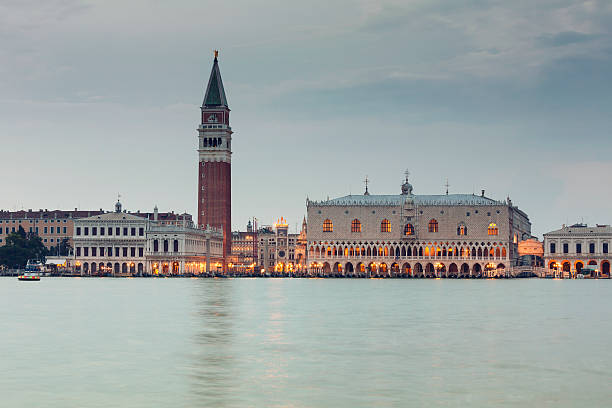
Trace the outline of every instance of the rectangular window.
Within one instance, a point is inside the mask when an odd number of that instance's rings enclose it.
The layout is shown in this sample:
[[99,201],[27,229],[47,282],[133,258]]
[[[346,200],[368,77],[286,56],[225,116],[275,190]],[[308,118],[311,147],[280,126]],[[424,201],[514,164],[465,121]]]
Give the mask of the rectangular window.
[[551,243],[550,246],[550,253],[553,253],[553,255],[556,251],[556,245],[555,243]]
[[115,257],[119,257],[120,255],[119,250],[120,252],[120,248],[119,247],[115,247]]
[[35,227],[35,231],[37,235],[39,232],[39,227]]
[[601,252],[605,253],[608,253],[608,243],[603,243],[603,251]]
[[113,229],[112,227],[108,227],[108,235],[111,236],[113,235]]
[[589,252],[590,254],[594,254],[595,252],[595,243],[590,243],[589,246]]
[[92,234],[93,236],[97,236],[97,227],[92,227]]
[[54,226],[50,227],[50,233],[53,234],[54,234],[54,227],[52,227]]
[[569,251],[569,247],[568,243],[564,243],[563,246],[563,253],[567,254]]
[[100,247],[99,250],[99,256],[102,257],[104,256],[104,247]]
[[81,247],[76,247],[76,256],[80,257],[81,255]]
[[[44,234],[46,234],[48,233],[48,227],[44,227],[44,232],[43,230]],[[13,228],[13,233],[14,231],[14,226]]]
[[139,257],[143,257],[143,248],[141,247],[139,248],[138,249],[138,255]]
[[576,253],[582,253],[582,247],[581,243],[577,243],[576,246]]
[[108,247],[107,250],[107,255],[108,257],[112,257],[113,255],[113,251],[112,247]]
[[84,227],[84,235],[87,236],[89,235],[89,229],[88,227]]
[[67,227],[63,227],[63,233],[66,234],[67,232]]
[[[29,227],[29,232],[32,233],[33,231],[33,227]],[[1,233],[1,229],[0,231]]]
[[84,257],[88,257],[89,255],[89,247],[83,247],[84,255]]
[[120,227],[116,227],[115,230],[115,235],[118,236],[120,235]]
[[123,247],[122,249],[123,257],[127,257],[128,255],[128,249],[127,247]]
[[144,228],[139,228],[139,236],[144,236]]
[[100,230],[100,235],[103,236],[105,235],[105,231],[106,231],[104,227],[101,227]]
[[123,236],[128,236],[128,229],[129,228],[125,227],[123,229]]
[[131,257],[135,257],[136,255],[136,249],[135,247],[131,247],[130,250],[130,255]]
[[136,236],[136,229],[137,228],[133,227],[131,229],[131,236]]
[[92,247],[91,249],[92,257],[96,257],[97,255],[97,249],[96,247]]

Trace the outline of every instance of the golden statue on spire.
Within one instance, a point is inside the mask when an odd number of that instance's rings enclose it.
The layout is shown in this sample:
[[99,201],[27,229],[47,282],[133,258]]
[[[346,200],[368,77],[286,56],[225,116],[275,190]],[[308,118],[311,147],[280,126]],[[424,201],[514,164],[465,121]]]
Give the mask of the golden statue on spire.
[[216,60],[218,57],[219,50],[218,52],[218,50],[214,50],[214,56]]

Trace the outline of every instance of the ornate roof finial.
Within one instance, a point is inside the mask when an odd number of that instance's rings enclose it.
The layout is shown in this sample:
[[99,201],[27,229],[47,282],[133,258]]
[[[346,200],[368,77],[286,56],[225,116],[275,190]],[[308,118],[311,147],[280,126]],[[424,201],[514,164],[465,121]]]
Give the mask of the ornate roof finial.
[[218,57],[219,50],[218,52],[218,50],[214,50],[214,58],[217,59]]
[[364,180],[365,186],[365,191],[364,195],[370,195],[369,191],[368,190],[368,184],[369,180],[367,174]]
[[409,176],[410,172],[406,169],[405,174],[405,181],[402,185],[401,187],[401,191],[402,195],[412,195],[413,188],[411,184],[409,182]]
[[448,179],[447,177],[445,185],[446,189],[446,195],[448,195],[449,194],[449,190],[448,189],[450,185],[448,181]]

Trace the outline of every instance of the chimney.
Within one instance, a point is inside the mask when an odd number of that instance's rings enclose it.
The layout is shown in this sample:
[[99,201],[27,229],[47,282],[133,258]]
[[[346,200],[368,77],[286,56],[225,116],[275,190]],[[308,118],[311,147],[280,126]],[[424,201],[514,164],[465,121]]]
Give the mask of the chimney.
[[483,198],[485,194],[485,190],[483,188],[481,191],[481,195]]

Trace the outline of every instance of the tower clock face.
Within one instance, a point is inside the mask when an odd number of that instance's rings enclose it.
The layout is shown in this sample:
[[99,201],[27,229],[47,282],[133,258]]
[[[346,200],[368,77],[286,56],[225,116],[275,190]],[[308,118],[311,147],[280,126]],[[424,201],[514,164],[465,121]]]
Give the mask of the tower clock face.
[[284,250],[280,250],[278,253],[278,255],[280,258],[284,258],[285,256],[285,252]]

